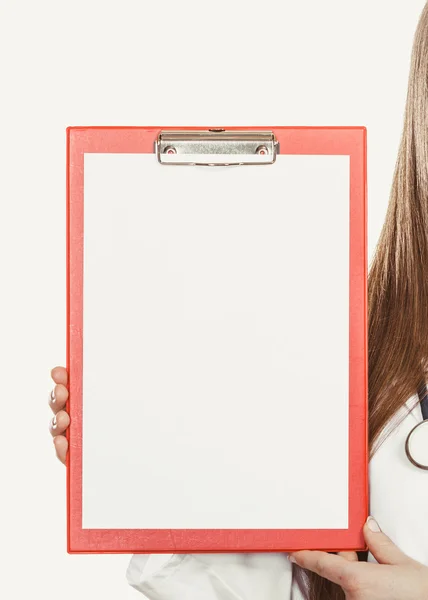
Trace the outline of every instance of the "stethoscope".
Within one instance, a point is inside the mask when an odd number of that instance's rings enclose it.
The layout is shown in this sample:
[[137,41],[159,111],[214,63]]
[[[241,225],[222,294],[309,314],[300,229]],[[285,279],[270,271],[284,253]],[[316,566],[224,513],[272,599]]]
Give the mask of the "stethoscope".
[[428,471],[428,388],[426,385],[423,392],[423,396],[418,392],[421,399],[420,404],[422,413],[423,421],[417,424],[410,432],[407,437],[405,447],[407,457],[413,465],[421,469]]

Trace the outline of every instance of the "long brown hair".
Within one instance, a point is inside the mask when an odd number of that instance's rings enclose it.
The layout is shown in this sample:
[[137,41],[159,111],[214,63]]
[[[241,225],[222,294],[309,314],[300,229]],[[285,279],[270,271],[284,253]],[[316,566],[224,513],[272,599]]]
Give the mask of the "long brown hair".
[[[370,450],[371,456],[384,438],[383,432],[391,419],[410,397],[423,388],[427,375],[428,343],[428,2],[421,16],[414,40],[408,91],[403,130],[386,218],[369,270],[368,281],[368,323],[369,419]],[[306,581],[308,600],[344,600],[345,596],[340,587],[312,573],[296,568],[295,573],[299,581]]]

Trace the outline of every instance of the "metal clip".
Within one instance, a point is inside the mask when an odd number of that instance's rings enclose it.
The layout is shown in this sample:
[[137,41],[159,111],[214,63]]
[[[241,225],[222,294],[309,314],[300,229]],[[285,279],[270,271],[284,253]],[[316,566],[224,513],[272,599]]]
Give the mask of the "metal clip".
[[266,131],[227,131],[223,129],[209,129],[209,130],[179,131],[161,131],[155,143],[155,151],[161,164],[204,166],[225,166],[271,164],[275,162],[278,149],[278,142],[272,132]]

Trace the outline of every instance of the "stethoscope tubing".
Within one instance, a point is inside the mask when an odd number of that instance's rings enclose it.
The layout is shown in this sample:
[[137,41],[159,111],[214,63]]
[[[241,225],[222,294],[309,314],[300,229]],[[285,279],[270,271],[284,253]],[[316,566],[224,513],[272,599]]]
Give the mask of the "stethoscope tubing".
[[410,445],[411,441],[414,436],[416,431],[420,433],[422,428],[426,429],[426,434],[427,454],[428,452],[428,388],[426,384],[422,392],[418,392],[420,400],[420,403],[423,420],[412,428],[408,435],[406,439],[405,448],[406,453],[407,457],[412,464],[420,469],[428,471],[428,458],[427,460],[427,464],[423,464],[417,460],[412,454],[410,449]]

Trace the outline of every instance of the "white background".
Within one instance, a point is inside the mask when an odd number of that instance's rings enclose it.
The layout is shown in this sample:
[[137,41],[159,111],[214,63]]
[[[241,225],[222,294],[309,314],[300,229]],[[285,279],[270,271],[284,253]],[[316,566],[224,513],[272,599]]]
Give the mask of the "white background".
[[92,0],[0,0],[0,224],[2,309],[0,314],[1,350],[1,455],[2,463],[0,596],[13,600],[40,596],[47,600],[142,598],[125,581],[126,556],[68,556],[65,551],[65,469],[55,461],[47,429],[51,366],[65,362],[65,127],[69,125],[366,125],[369,133],[369,254],[374,248],[385,213],[401,130],[413,33],[425,1],[379,0],[272,0],[264,5],[258,0],[218,0],[214,3],[195,1]]

